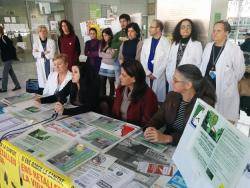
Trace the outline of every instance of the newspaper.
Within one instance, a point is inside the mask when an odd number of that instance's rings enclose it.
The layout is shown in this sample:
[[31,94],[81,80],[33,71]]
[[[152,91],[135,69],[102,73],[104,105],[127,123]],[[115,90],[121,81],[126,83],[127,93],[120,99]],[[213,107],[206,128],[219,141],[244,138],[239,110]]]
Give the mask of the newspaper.
[[103,173],[100,172],[92,169],[87,170],[87,172],[82,175],[74,180],[74,184],[75,183],[77,187],[86,188],[98,188],[111,187],[120,188],[131,182],[135,175],[136,174],[132,171],[118,164],[114,163],[108,170]]
[[125,122],[114,119],[109,117],[103,116],[102,116],[97,119],[93,121],[89,122],[91,124],[95,126],[103,129],[110,132],[117,132],[115,131],[120,130],[123,125],[126,124]]
[[159,152],[163,152],[169,147],[165,144],[162,144],[149,142],[149,141],[145,139],[142,131],[137,131],[139,132],[134,135],[133,136],[134,141],[141,143],[141,144],[146,146]]
[[[202,186],[209,187],[226,187],[228,188],[235,187],[249,159],[250,151],[250,140],[240,132],[229,122],[225,119],[211,107],[201,100],[197,100],[196,104],[185,129],[183,135],[177,148],[173,158],[184,178],[188,187],[198,187]],[[183,158],[185,155],[185,161]]]
[[2,136],[9,139],[16,137],[19,134],[27,130],[29,128],[25,128],[33,122],[25,121],[22,119],[14,116],[10,114],[4,114],[0,115],[0,137],[2,137]]
[[87,123],[95,120],[99,118],[101,115],[93,112],[88,112],[86,113],[85,113],[73,116],[72,118],[76,119],[74,120],[79,120],[85,123]]
[[11,142],[18,147],[30,153],[34,156],[40,159],[41,159],[45,158],[54,153],[58,151],[58,148],[61,148],[62,146],[66,147],[70,142],[70,140],[66,137],[62,137],[46,130],[42,127],[37,127],[29,131],[20,135],[12,140]]
[[73,170],[78,166],[86,162],[92,158],[97,155],[97,152],[85,145],[83,144],[77,143],[64,150],[54,156],[50,157],[47,161],[51,164],[56,167],[60,170],[65,173],[67,173]]
[[10,105],[11,105],[25,101],[32,99],[36,96],[35,95],[30,93],[24,93],[17,95],[9,97],[8,97],[1,99],[1,102],[9,106]]
[[117,163],[131,170],[136,172],[136,174],[133,180],[133,184],[137,184],[140,187],[151,187],[156,180],[158,179],[159,175],[155,174],[150,174],[141,172],[137,170],[137,169],[139,162],[150,161],[148,162],[163,164],[169,164],[169,159],[164,158],[162,153],[158,155],[151,150],[149,153],[149,148],[145,146],[138,143],[131,142],[130,138],[128,138],[121,142],[106,153],[117,158],[116,164]]
[[100,150],[107,150],[111,148],[120,141],[121,141],[121,139],[107,132],[103,131],[99,129],[93,129],[89,131],[91,132],[87,132],[80,137],[82,140],[88,143],[89,143],[96,148]]

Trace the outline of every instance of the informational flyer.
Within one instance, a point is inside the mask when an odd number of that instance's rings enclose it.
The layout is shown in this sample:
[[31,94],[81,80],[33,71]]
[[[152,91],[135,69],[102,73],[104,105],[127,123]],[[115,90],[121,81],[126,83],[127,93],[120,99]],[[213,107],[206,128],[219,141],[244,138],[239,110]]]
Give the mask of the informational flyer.
[[188,187],[196,188],[197,187],[210,187],[231,188],[235,187],[243,173],[249,159],[250,153],[250,140],[238,130],[229,122],[225,119],[213,108],[201,100],[197,100],[192,113],[185,129],[183,135],[175,152],[173,158],[185,181]]

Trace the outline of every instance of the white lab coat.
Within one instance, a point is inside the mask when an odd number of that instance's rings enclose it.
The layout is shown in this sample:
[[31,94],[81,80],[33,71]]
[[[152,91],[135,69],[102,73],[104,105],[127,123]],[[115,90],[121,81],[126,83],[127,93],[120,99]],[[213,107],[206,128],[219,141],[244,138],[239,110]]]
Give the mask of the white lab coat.
[[[41,57],[41,53],[45,51],[44,50],[41,43],[40,39],[39,38],[34,41],[32,54],[36,60],[37,74],[39,87],[44,89],[47,78],[46,80],[46,78],[44,60],[45,59]],[[49,52],[45,54],[46,58],[50,60],[50,72],[54,71],[53,70],[53,60],[56,49],[55,43],[54,40],[48,38],[47,40],[46,51]]]
[[[167,64],[167,60],[169,53],[170,48],[170,44],[167,38],[163,36],[162,36],[156,48],[153,62],[154,66],[152,75],[157,78],[154,81],[152,86],[152,90],[156,93],[158,101],[159,102],[163,102],[165,101],[166,93],[166,81],[165,72]],[[151,45],[152,37],[148,37],[150,38],[145,39],[143,43],[141,54],[141,63],[143,66],[146,73],[146,75],[150,75],[151,73],[148,68],[148,57],[149,59]],[[147,76],[146,80],[148,85],[150,85],[150,80]]]
[[[54,95],[56,90],[57,90],[58,86],[58,72],[54,71],[56,72],[51,72],[48,77],[48,79],[46,83],[43,91],[43,95],[46,96]],[[61,91],[65,86],[72,78],[72,73],[69,71],[68,70],[65,78],[59,87],[59,91]]]
[[[178,66],[186,64],[191,64],[195,65],[199,68],[200,68],[202,53],[202,46],[200,42],[198,41],[192,41],[191,38],[188,42],[186,47],[182,58]],[[166,71],[166,77],[169,84],[169,91],[171,91],[173,90],[172,85],[172,79],[176,68],[177,54],[179,47],[179,45],[180,43],[177,44],[173,43],[170,49],[170,53],[169,53]]]
[[[232,121],[236,121],[239,117],[239,105],[240,101],[238,87],[238,83],[243,76],[245,71],[244,57],[240,47],[228,41],[227,40],[225,47],[220,56],[216,64],[216,88],[217,102],[215,106],[216,110],[221,114],[227,119]],[[205,75],[207,66],[209,61],[211,52],[212,50],[213,42],[209,42],[206,46],[203,53],[202,60],[201,69],[203,76]]]

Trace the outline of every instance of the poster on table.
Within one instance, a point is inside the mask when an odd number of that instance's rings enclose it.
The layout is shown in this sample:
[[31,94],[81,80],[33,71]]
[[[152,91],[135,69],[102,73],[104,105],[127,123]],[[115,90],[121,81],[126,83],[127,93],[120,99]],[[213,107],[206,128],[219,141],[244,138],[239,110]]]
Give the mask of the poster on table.
[[250,157],[250,139],[243,134],[233,125],[219,114],[216,110],[201,100],[197,100],[178,146],[174,154],[173,159],[184,178],[185,181],[188,187],[196,188],[201,187],[205,187],[210,188],[214,187],[223,188],[234,188],[239,182],[240,178],[247,176],[249,180],[249,164],[248,164]]

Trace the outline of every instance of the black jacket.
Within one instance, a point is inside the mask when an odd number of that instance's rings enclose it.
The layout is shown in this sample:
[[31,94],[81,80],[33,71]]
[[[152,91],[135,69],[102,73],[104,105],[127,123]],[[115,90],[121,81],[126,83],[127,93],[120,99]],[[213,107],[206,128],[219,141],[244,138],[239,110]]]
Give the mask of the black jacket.
[[13,60],[17,59],[16,52],[16,50],[14,46],[13,45],[12,41],[5,35],[3,35],[0,39],[0,43],[1,57],[3,62],[11,60]]
[[80,75],[83,77],[81,80],[80,86],[79,99],[80,104],[75,104],[77,100],[77,96],[78,90],[76,84],[75,84],[71,81],[69,81],[65,87],[58,93],[54,95],[46,97],[41,98],[41,104],[46,103],[61,102],[62,104],[66,102],[69,95],[70,103],[78,107],[73,108],[64,108],[63,115],[75,115],[83,113],[90,111],[95,111],[99,102],[99,81],[97,75],[92,68],[86,63],[83,64],[85,71]]
[[247,38],[244,43],[241,44],[240,47],[243,52],[250,52],[250,38]]

